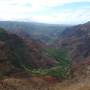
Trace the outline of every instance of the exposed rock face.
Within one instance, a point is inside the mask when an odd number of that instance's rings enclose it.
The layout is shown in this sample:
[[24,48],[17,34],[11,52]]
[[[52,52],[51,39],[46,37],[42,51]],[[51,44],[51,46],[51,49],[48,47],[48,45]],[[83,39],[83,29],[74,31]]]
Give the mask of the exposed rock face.
[[44,68],[49,67],[47,66],[52,65],[52,67],[55,63],[55,61],[51,59],[47,58],[49,57],[44,57],[42,54],[39,46],[36,42],[29,38],[29,39],[24,38],[23,40],[21,37],[20,37],[14,34],[7,33],[5,30],[1,29],[0,30],[0,73],[3,72],[9,72],[14,69],[19,68],[23,68],[21,67],[25,65],[30,66],[36,68],[40,68],[38,67]]
[[78,62],[83,63],[81,62],[90,60],[90,22],[87,23],[71,27],[66,29],[62,34],[62,38],[59,40],[58,41],[59,46],[61,47],[68,48],[70,52],[71,58],[71,59],[77,63],[77,62],[80,63]]

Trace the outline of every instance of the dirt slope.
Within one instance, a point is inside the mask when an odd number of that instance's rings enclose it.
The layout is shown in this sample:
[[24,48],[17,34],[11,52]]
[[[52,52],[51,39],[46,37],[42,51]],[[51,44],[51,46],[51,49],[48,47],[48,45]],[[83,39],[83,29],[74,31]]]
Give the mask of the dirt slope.
[[61,83],[60,82],[56,83],[50,83],[43,80],[39,78],[38,78],[34,80],[35,79],[31,80],[19,79],[10,78],[12,79],[6,79],[2,81],[4,82],[0,82],[0,90],[90,90],[90,78],[86,78],[78,81],[76,80],[72,80],[68,81],[68,80]]

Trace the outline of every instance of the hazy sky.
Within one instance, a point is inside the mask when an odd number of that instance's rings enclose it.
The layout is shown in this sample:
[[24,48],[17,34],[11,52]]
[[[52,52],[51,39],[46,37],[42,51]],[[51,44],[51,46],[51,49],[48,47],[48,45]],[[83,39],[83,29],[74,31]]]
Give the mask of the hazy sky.
[[83,23],[89,21],[90,21],[90,0],[0,0],[0,20],[4,20],[7,21],[5,20],[21,21],[31,21],[47,23],[53,23],[57,24],[55,23],[62,24],[72,24]]

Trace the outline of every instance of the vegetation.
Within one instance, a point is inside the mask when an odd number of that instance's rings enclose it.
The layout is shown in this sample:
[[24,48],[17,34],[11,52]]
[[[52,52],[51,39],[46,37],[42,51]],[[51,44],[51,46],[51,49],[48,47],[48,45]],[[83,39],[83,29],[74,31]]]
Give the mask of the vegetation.
[[[0,28],[0,77],[4,75],[7,75],[8,73],[12,74],[10,73],[17,68],[19,69],[23,69],[21,65],[23,64],[27,64],[28,60],[29,58],[30,60],[31,55],[30,57],[29,51],[26,45],[22,39],[16,35],[12,34],[8,34],[4,29]],[[29,57],[30,58],[27,57],[28,55]]]
[[46,50],[46,51],[50,57],[52,57],[58,61],[58,64],[52,69],[51,70],[49,73],[51,75],[57,77],[66,78],[70,75],[71,69],[71,63],[68,53],[69,52],[65,49],[57,48],[50,48]]
[[0,40],[6,40],[7,39],[6,36],[6,31],[4,29],[0,28]]
[[43,76],[48,75],[58,78],[68,78],[70,76],[71,68],[71,63],[68,53],[65,49],[63,49],[57,48],[59,49],[53,48],[49,48],[45,50],[45,53],[49,54],[47,55],[51,57],[52,57],[58,61],[58,65],[57,63],[54,67],[43,69],[44,68],[39,68],[37,69],[25,66],[26,65],[23,66],[26,71],[32,73],[34,75],[35,75],[39,76],[37,75],[41,76],[42,75]]

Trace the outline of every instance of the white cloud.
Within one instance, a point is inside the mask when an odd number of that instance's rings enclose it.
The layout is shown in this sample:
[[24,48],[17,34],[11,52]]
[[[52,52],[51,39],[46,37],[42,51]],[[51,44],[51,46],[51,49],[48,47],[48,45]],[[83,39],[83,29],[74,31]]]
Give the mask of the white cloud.
[[32,6],[37,4],[39,6],[53,6],[62,5],[68,3],[81,2],[90,2],[90,0],[5,0],[3,1],[7,1],[11,3],[25,4],[29,3],[33,5]]
[[[80,23],[84,21],[86,21],[90,20],[90,7],[88,7],[81,9],[75,11],[69,10],[68,9],[63,11],[63,10],[56,13],[57,12],[53,12],[53,13],[49,15],[48,16],[47,11],[50,12],[52,11],[48,11],[50,8],[58,6],[63,6],[61,5],[77,2],[90,2],[90,0],[0,0],[0,20],[12,20],[29,21],[29,20],[48,23],[78,23],[76,22]],[[43,13],[44,11],[45,15],[38,15],[39,13]],[[35,14],[36,12],[36,16]]]
[[90,19],[90,11],[89,13],[90,9],[87,9],[87,10],[83,8],[84,9],[75,10],[77,11],[68,10],[61,12],[56,13],[51,15],[45,15],[37,16],[37,15],[32,17],[33,22],[34,21],[37,21],[45,23],[57,23],[66,24],[64,23],[71,24],[75,24],[79,23],[77,24],[82,23],[89,21]]

